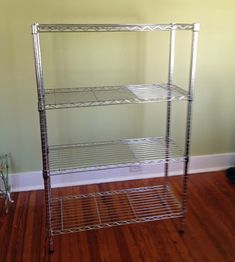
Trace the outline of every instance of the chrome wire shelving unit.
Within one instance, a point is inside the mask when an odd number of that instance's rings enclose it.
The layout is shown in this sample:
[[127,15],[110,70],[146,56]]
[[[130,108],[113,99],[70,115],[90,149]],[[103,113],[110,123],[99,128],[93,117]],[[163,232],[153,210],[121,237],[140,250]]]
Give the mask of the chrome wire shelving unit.
[[[38,107],[40,123],[42,159],[47,221],[49,251],[53,251],[53,236],[68,233],[143,222],[174,218],[180,218],[180,232],[184,232],[184,225],[187,199],[189,154],[191,129],[191,120],[194,84],[195,79],[196,59],[199,24],[177,24],[170,24],[36,24],[32,26],[38,98]],[[76,87],[70,88],[44,88],[43,71],[39,36],[41,33],[76,32],[154,32],[157,31],[169,31],[169,68],[167,82],[161,84],[157,83],[145,84],[110,86]],[[166,132],[164,137],[156,137],[138,138],[109,141],[61,145],[49,145],[48,138],[46,111],[56,109],[114,105],[159,102],[165,101],[167,105],[166,126]],[[154,186],[74,195],[67,195],[52,197],[51,184],[51,177],[58,175],[65,175],[78,172],[163,163],[165,167],[163,184]],[[191,60],[189,82],[187,90],[173,84],[176,30],[187,30],[192,32]],[[171,138],[171,101],[183,101],[187,102],[187,112],[185,144],[185,148],[181,150]],[[182,195],[180,202],[170,188],[168,179],[169,169],[169,163],[184,162]]]

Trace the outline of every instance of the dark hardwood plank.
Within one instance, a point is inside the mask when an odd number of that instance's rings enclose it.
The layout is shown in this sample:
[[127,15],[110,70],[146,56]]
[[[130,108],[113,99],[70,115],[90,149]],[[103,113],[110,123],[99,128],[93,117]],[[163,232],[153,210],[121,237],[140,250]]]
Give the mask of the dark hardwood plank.
[[[0,221],[0,262],[8,261],[13,262],[22,261],[27,262],[48,261],[57,262],[61,261],[102,262],[132,262],[199,262],[203,261],[214,262],[229,262],[235,261],[235,186],[230,184],[222,172],[192,175],[190,176],[188,209],[184,235],[179,235],[178,230],[179,219],[168,220],[137,224],[69,234],[54,237],[55,252],[49,256],[45,245],[46,241],[44,195],[43,191],[13,193],[14,202],[11,206],[7,215],[1,212]],[[65,194],[76,194],[150,185],[155,185],[162,182],[162,178],[94,185],[56,189],[52,193],[59,196]],[[182,177],[170,177],[170,183],[179,198],[181,196],[182,182]],[[82,213],[82,209],[74,212]]]

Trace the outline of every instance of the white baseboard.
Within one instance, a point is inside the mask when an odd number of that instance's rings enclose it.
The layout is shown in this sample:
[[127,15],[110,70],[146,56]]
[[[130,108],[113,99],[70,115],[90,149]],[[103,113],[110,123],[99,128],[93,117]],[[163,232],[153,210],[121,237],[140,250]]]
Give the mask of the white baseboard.
[[[52,177],[52,187],[62,187],[76,185],[94,184],[119,181],[139,179],[148,178],[159,177],[163,175],[164,171],[164,164],[154,165],[137,167],[109,169],[105,170],[94,171],[77,173],[61,176],[56,176]],[[215,171],[224,170],[229,167],[235,165],[235,153],[227,153],[223,154],[216,154],[210,155],[194,156],[190,158],[189,173],[198,173]],[[9,176],[10,185],[13,192],[26,191],[36,190],[43,189],[43,181],[41,171],[31,171],[33,172],[14,173]],[[183,163],[175,163],[170,165],[170,175],[179,175],[183,174]]]

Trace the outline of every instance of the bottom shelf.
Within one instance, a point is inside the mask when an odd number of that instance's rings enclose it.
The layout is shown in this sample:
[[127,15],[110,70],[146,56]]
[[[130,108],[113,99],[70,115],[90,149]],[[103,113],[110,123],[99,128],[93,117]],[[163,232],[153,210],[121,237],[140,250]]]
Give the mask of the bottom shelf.
[[57,235],[72,232],[76,232],[128,224],[174,218],[181,217],[182,213],[181,206],[168,186],[160,185],[158,186],[144,187],[102,192],[71,196],[65,196],[58,198],[54,198],[51,203],[52,211],[52,235]]

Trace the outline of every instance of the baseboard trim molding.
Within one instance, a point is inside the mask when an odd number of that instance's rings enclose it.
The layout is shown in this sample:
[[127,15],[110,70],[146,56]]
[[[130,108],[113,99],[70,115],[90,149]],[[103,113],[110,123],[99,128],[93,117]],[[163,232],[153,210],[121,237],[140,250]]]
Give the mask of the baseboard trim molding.
[[[159,165],[154,165],[137,167],[123,168],[112,169],[77,173],[78,174],[71,174],[64,176],[54,176],[52,179],[52,187],[63,187],[75,185],[95,184],[102,183],[113,182],[138,179],[159,177],[164,174],[164,163]],[[235,153],[227,153],[223,154],[216,154],[210,155],[194,156],[190,158],[189,173],[199,173],[217,171],[224,170],[231,166],[235,166]],[[10,185],[13,192],[27,191],[38,190],[43,189],[42,171],[33,171],[29,172],[16,173],[10,174],[9,179]],[[175,163],[170,165],[170,175],[183,175],[183,163]]]

